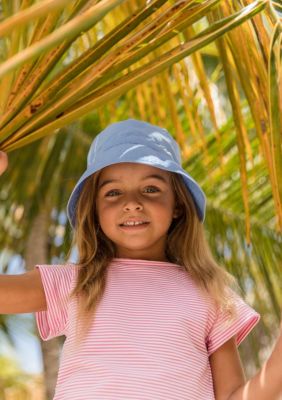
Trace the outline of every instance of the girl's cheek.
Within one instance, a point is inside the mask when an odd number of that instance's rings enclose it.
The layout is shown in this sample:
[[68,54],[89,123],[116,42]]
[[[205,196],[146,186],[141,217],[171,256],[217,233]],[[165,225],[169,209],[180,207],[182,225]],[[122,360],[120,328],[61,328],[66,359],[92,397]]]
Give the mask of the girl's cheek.
[[108,213],[112,211],[115,211],[116,209],[122,207],[120,206],[122,205],[117,202],[107,202],[109,203],[104,203],[104,204],[100,206],[100,213]]

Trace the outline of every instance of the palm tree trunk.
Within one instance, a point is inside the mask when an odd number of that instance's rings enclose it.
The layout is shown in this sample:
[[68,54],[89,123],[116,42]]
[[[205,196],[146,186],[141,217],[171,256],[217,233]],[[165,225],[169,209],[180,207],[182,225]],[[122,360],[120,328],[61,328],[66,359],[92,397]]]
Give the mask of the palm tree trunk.
[[[26,270],[32,270],[35,264],[44,264],[48,263],[48,231],[49,211],[47,206],[41,208],[40,212],[34,219],[30,233],[26,243],[25,254]],[[55,386],[57,378],[59,361],[59,356],[61,345],[60,338],[55,338],[48,341],[42,341],[38,334],[40,341],[42,352],[45,386],[46,399],[49,400],[53,399]]]

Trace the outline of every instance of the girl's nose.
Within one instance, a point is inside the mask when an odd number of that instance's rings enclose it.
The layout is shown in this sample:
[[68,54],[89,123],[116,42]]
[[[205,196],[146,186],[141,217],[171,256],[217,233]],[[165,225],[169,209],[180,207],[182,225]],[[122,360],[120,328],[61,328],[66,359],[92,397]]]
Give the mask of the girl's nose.
[[133,195],[130,199],[128,198],[125,202],[124,206],[124,210],[135,210],[135,209],[139,210],[143,209],[143,206],[138,199],[134,196]]
[[133,210],[137,209],[138,210],[142,210],[143,208],[143,206],[139,203],[132,201],[131,202],[127,202],[125,206],[124,205],[124,210]]
[[131,206],[128,205],[124,207],[125,212],[126,211],[133,210],[143,210],[143,206],[142,208],[141,204],[136,204],[134,207],[133,205]]

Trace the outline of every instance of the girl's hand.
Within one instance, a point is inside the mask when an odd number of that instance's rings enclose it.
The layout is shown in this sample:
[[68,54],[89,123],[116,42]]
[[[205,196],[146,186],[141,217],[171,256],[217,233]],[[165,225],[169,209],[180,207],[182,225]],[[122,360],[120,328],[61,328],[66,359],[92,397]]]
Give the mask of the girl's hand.
[[0,174],[1,176],[6,169],[7,169],[8,163],[8,158],[7,154],[1,151],[0,152]]

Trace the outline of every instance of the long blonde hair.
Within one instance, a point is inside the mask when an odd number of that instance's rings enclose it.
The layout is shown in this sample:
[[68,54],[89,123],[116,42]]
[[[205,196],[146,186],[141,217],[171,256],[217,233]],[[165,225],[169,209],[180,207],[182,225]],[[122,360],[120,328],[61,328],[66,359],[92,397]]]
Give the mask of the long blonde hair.
[[[198,219],[194,202],[182,179],[178,174],[170,173],[172,187],[175,195],[176,203],[182,214],[173,220],[167,234],[166,255],[168,261],[185,267],[196,284],[212,297],[218,306],[228,311],[231,317],[236,315],[230,299],[228,288],[239,290],[236,279],[216,262],[211,252],[205,236],[204,226]],[[77,297],[79,305],[79,315],[83,322],[80,332],[80,340],[87,331],[94,317],[96,308],[103,295],[106,285],[107,267],[116,254],[116,248],[113,242],[104,234],[99,225],[96,207],[96,197],[99,181],[100,172],[96,172],[86,179],[76,207],[76,226],[72,244],[77,246],[79,271],[76,285],[69,297]]]

